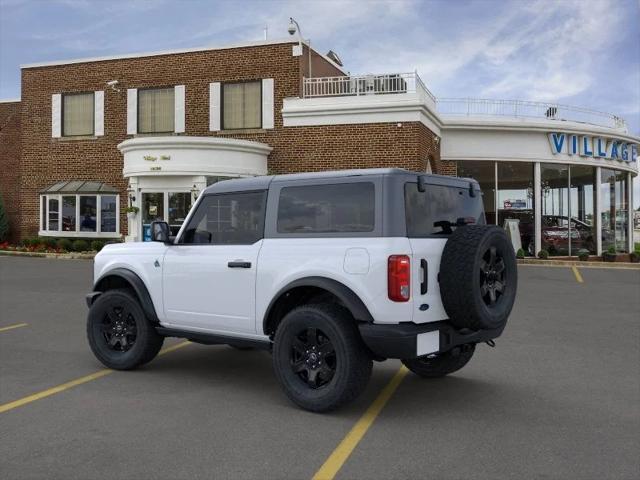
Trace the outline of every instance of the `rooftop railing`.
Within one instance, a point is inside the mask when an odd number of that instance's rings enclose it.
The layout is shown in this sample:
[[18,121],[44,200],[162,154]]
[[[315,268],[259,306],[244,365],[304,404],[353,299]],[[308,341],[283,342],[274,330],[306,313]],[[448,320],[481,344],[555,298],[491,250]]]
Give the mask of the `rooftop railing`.
[[479,116],[500,116],[544,119],[585,123],[617,129],[627,129],[625,120],[615,115],[585,108],[553,103],[538,102],[518,100],[501,100],[458,98],[438,98],[437,103],[438,113],[446,115]]
[[421,80],[416,72],[409,73],[375,74],[350,76],[319,77],[305,78],[303,84],[303,94],[304,98],[371,95],[414,93],[424,94],[435,102],[435,98]]
[[378,95],[416,93],[437,109],[438,113],[446,115],[476,116],[495,116],[525,118],[533,118],[584,123],[627,131],[626,121],[615,115],[585,108],[560,104],[519,100],[501,100],[462,98],[437,98],[430,92],[416,72],[408,73],[374,74],[363,75],[305,78],[303,82],[303,98]]

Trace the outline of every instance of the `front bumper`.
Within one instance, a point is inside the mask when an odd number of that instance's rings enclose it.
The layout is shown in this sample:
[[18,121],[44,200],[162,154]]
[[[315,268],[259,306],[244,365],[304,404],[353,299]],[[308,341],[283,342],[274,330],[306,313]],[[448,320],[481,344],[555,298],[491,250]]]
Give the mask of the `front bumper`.
[[451,325],[449,321],[440,321],[424,324],[405,323],[395,324],[383,324],[363,323],[359,324],[360,334],[368,348],[377,356],[383,358],[395,358],[399,359],[412,358],[433,353],[442,353],[450,350],[459,345],[480,343],[496,338],[501,335],[504,327],[491,330],[483,330],[457,329]]

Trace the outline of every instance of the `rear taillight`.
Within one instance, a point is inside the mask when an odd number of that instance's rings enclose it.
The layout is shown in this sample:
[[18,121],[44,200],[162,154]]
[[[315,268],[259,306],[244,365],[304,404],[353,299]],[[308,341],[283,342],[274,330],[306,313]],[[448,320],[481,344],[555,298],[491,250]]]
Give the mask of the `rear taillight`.
[[390,300],[397,302],[405,302],[409,300],[410,296],[410,260],[408,255],[391,255],[388,259],[388,296]]

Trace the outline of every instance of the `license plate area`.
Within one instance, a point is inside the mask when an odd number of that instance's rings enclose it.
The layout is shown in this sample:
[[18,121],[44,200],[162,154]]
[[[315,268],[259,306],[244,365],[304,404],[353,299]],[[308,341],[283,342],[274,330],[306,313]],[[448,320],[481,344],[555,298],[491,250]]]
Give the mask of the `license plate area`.
[[439,330],[423,333],[417,335],[416,344],[416,350],[417,356],[421,356],[429,354],[438,352],[440,349],[440,334]]

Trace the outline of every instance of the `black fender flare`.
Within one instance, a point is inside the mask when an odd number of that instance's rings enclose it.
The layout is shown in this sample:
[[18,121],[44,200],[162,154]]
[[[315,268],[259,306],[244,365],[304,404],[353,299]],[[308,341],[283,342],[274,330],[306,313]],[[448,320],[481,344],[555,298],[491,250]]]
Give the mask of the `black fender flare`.
[[139,300],[145,314],[152,323],[159,324],[159,320],[157,316],[153,302],[144,281],[134,272],[125,268],[117,268],[107,272],[96,281],[93,290],[95,294],[90,294],[92,303],[101,293],[107,290],[106,286],[110,278],[117,278],[126,282],[134,291]]
[[293,281],[278,291],[278,292],[271,300],[267,308],[263,318],[263,332],[267,333],[270,316],[276,303],[288,292],[299,287],[316,287],[327,291],[337,297],[351,313],[356,321],[369,323],[373,323],[374,319],[364,303],[355,292],[345,285],[335,280],[324,277],[314,276],[312,277],[306,277]]

